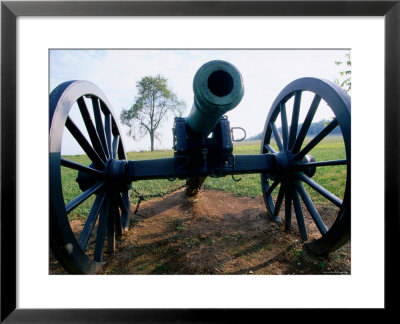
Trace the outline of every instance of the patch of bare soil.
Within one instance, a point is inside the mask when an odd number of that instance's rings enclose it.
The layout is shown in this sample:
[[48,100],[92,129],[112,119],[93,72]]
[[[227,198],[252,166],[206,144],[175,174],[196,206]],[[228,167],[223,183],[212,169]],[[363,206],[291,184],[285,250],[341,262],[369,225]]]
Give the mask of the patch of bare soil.
[[[325,258],[313,255],[301,242],[294,213],[292,219],[292,230],[285,233],[284,226],[271,221],[267,214],[263,198],[237,197],[229,193],[211,190],[201,191],[196,197],[187,197],[183,189],[166,196],[141,203],[138,215],[134,215],[130,228],[116,244],[116,252],[111,255],[105,255],[104,259],[107,263],[101,274],[351,274],[351,259],[350,242]],[[317,207],[327,225],[337,217],[337,211],[326,207]],[[50,274],[66,273],[51,256],[50,261]],[[78,236],[84,224],[80,221],[74,221],[71,226]],[[315,227],[308,231],[310,240],[318,235],[318,231]],[[313,222],[304,209],[305,222],[312,227]],[[131,208],[132,214],[136,207],[134,204]]]

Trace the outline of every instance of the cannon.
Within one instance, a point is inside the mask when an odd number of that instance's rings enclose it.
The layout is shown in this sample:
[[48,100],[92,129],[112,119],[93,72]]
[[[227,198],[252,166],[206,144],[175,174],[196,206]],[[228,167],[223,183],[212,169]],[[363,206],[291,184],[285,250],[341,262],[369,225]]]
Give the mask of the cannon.
[[[197,71],[193,82],[194,102],[188,118],[175,117],[173,128],[174,157],[149,160],[128,161],[117,119],[106,97],[96,85],[87,81],[70,81],[62,83],[50,93],[49,114],[49,209],[50,221],[49,234],[51,250],[61,265],[70,273],[93,274],[99,272],[104,264],[103,257],[106,241],[108,252],[112,253],[116,247],[116,241],[129,227],[131,216],[129,194],[133,181],[150,179],[186,179],[186,191],[188,195],[196,195],[207,176],[219,177],[253,173],[260,174],[262,192],[268,214],[274,221],[285,225],[285,230],[290,230],[293,212],[296,218],[301,239],[312,252],[319,255],[326,255],[344,245],[350,239],[350,211],[351,153],[350,120],[351,100],[347,93],[334,83],[326,80],[308,77],[295,80],[283,89],[272,104],[264,127],[259,154],[234,155],[230,123],[225,114],[239,104],[244,94],[243,79],[238,69],[226,61],[212,61],[205,64]],[[337,126],[343,139],[345,158],[319,161],[310,154]],[[317,168],[327,168],[338,165],[344,166],[344,178],[343,198],[339,198],[313,179]],[[88,165],[66,159],[61,155],[62,137],[66,128],[92,162]],[[309,141],[304,141],[321,102],[329,106],[335,116]],[[317,210],[304,185],[305,184],[338,210],[334,221],[327,224]],[[81,192],[70,201],[64,202],[62,168],[78,170],[77,184]],[[69,213],[85,201],[91,201],[84,225],[79,237],[72,231]],[[319,238],[310,241],[301,201],[311,217],[313,224],[319,232]],[[298,123],[303,93],[311,93],[313,98],[307,109],[303,123]],[[76,125],[70,115],[73,105],[77,106],[85,126]],[[89,254],[87,248],[90,239],[95,241],[94,252]],[[282,208],[284,212],[284,220],[279,216]],[[287,116],[291,108],[291,121]],[[280,120],[281,128],[277,127]]]

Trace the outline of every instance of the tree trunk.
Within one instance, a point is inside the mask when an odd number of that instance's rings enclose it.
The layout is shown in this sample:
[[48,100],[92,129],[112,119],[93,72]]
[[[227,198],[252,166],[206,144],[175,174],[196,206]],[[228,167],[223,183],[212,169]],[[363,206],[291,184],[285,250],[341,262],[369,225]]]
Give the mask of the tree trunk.
[[154,151],[154,132],[150,132],[151,147],[151,151]]

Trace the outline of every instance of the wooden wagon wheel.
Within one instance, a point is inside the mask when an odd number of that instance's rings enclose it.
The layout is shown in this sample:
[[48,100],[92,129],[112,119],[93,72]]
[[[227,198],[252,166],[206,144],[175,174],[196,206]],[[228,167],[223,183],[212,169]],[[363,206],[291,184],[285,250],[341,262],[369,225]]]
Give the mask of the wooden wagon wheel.
[[[338,86],[332,82],[314,78],[301,78],[291,83],[283,89],[274,102],[267,118],[262,138],[261,153],[272,153],[276,158],[276,168],[270,173],[261,174],[262,188],[266,206],[275,221],[282,222],[279,215],[280,209],[284,209],[285,226],[287,230],[291,229],[292,211],[294,210],[300,234],[303,241],[310,241],[304,215],[300,200],[300,197],[319,232],[319,236],[306,245],[314,252],[318,254],[326,254],[335,250],[347,242],[350,236],[350,191],[351,139],[350,135],[351,121],[350,117],[351,101],[347,93]],[[313,153],[323,141],[336,127],[340,128],[345,148],[344,157],[334,160],[315,160]],[[340,191],[344,193],[342,197],[338,197],[313,179],[314,175],[323,168],[339,167],[344,174],[344,187]],[[305,143],[306,136],[317,110],[323,105],[330,107],[334,117],[326,126],[307,143]],[[337,216],[333,224],[327,224],[310,197],[311,190],[323,197],[328,203],[337,208]],[[307,105],[307,112],[303,124],[299,125],[299,114],[302,104],[302,97],[305,93],[312,94],[313,98],[311,104]],[[291,112],[291,121],[288,120],[288,112]],[[276,199],[273,199],[273,192],[277,192]],[[281,129],[276,125],[281,123]]]
[[[50,93],[49,157],[50,215],[50,245],[54,254],[64,268],[70,273],[96,273],[101,269],[106,240],[108,252],[113,252],[115,248],[115,238],[122,235],[129,225],[129,199],[128,192],[130,184],[113,175],[124,171],[120,169],[125,165],[126,155],[120,131],[110,105],[102,92],[93,83],[85,81],[69,81],[61,84]],[[69,131],[76,143],[86,154],[88,158],[88,163],[81,163],[64,158],[61,154],[62,141],[65,128]],[[77,182],[81,191],[77,196],[66,202],[63,189],[63,173],[65,169],[78,171]],[[89,201],[90,208],[84,216],[84,225],[79,237],[71,228],[71,221],[68,215],[79,206]],[[71,110],[73,106],[78,108],[84,126],[80,126],[72,120]],[[89,255],[88,250],[89,239],[94,246],[94,253]]]

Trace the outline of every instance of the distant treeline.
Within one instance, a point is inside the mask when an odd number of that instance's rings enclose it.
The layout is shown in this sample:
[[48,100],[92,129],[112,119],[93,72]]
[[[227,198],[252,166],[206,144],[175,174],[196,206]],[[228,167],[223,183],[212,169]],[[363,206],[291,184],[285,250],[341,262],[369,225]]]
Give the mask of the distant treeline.
[[[307,133],[307,136],[312,136],[317,134],[331,121],[327,120],[322,120],[318,122],[316,122],[311,124],[309,129]],[[262,135],[263,131],[258,134],[253,136],[246,139],[247,141],[258,140],[262,139]],[[329,134],[332,135],[340,135],[342,134],[340,128],[341,127],[337,127]],[[298,134],[303,124],[301,122],[298,126],[297,133]],[[281,127],[279,127],[279,132],[282,133],[281,131]],[[290,125],[289,128],[290,130]]]

